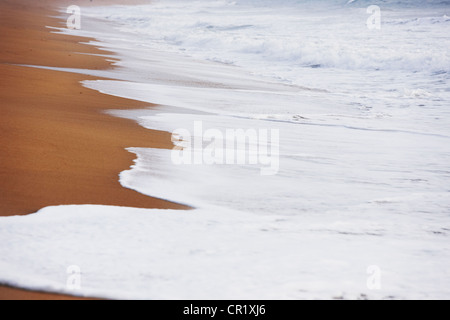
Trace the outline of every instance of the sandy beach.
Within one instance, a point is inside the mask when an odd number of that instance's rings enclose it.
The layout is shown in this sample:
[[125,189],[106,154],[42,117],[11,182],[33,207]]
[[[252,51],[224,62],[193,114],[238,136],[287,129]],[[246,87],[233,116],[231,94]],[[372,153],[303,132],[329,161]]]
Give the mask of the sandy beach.
[[[66,23],[50,16],[56,16],[55,10],[59,5],[72,4],[67,1],[42,1],[9,0],[0,2],[0,12],[2,40],[0,44],[0,133],[0,142],[2,149],[0,156],[0,216],[29,214],[47,206],[69,204],[98,204],[145,208],[165,208],[182,209],[182,206],[146,196],[122,187],[118,180],[119,173],[132,165],[135,155],[125,151],[126,147],[170,148],[171,144],[169,133],[146,130],[130,120],[115,118],[102,112],[111,109],[132,109],[149,107],[149,104],[104,95],[81,86],[80,81],[94,78],[75,74],[18,66],[14,64],[91,69],[107,69],[112,65],[102,57],[90,54],[106,54],[100,49],[80,43],[90,41],[84,38],[55,34],[47,26],[61,27]],[[0,299],[66,299],[71,297],[36,293],[0,286]],[[91,1],[77,1],[81,6]]]
[[[378,6],[359,1],[235,0],[231,1],[189,0],[4,0],[0,2],[0,144],[0,300],[55,299],[220,300],[411,300],[447,299],[450,295],[450,228],[448,180],[450,176],[450,99],[449,6],[441,1],[387,0]],[[71,5],[81,6],[81,30],[70,30]],[[174,153],[173,144],[184,148]]]

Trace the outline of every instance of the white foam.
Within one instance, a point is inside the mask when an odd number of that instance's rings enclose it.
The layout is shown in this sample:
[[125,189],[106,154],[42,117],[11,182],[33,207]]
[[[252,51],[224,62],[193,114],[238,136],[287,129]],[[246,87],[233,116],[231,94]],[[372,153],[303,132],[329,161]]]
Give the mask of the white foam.
[[[81,295],[113,298],[142,299],[305,299],[342,297],[352,299],[365,295],[369,298],[381,298],[391,296],[398,298],[430,298],[447,296],[448,282],[446,251],[439,239],[449,235],[437,222],[424,223],[422,218],[411,215],[406,218],[400,215],[388,216],[381,222],[379,214],[363,206],[359,218],[345,211],[335,212],[331,215],[303,215],[287,219],[276,215],[264,216],[232,211],[199,210],[182,212],[97,206],[62,206],[47,208],[29,217],[2,218],[0,226],[1,253],[0,262],[2,282],[23,287]],[[374,264],[380,266],[382,271],[382,290],[374,291],[367,289],[367,267]],[[76,266],[80,269],[79,289],[71,290],[66,285],[69,275],[66,270],[70,266]],[[406,199],[389,199],[376,207],[386,206]],[[424,255],[428,257],[426,264],[428,272],[423,272]],[[436,201],[424,194],[421,199]],[[404,238],[407,233],[411,233],[411,238]]]

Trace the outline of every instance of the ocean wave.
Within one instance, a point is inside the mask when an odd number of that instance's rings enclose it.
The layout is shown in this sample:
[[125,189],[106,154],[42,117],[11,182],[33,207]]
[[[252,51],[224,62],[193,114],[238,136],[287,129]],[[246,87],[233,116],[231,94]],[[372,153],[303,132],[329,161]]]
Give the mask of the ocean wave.
[[448,32],[450,28],[450,18],[446,10],[434,8],[443,1],[428,1],[422,6],[434,6],[431,10],[413,9],[412,1],[381,1],[379,6],[403,6],[410,9],[382,11],[381,30],[369,30],[366,25],[369,14],[365,11],[367,1],[298,1],[293,0],[271,1],[239,0],[235,1],[160,1],[149,7],[129,8],[124,13],[106,16],[111,20],[123,22],[122,30],[140,35],[147,44],[161,47],[165,50],[180,51],[198,58],[243,66],[254,66],[254,70],[270,69],[270,73],[281,76],[280,71],[290,71],[301,68],[333,68],[351,70],[401,70],[411,72],[429,71],[438,72],[450,70],[450,58]]
[[235,0],[230,2],[237,4],[251,5],[256,6],[296,6],[313,5],[315,6],[320,5],[324,5],[328,6],[332,5],[339,6],[367,6],[375,4],[386,7],[396,6],[397,7],[416,7],[445,6],[450,6],[450,1],[436,0],[419,1],[415,0],[379,0],[375,2],[372,0]]

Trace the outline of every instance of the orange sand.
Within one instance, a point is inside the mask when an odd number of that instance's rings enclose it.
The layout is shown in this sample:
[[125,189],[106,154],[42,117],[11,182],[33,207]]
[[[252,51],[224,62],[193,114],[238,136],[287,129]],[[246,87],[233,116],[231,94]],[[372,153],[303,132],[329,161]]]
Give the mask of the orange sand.
[[[122,187],[118,181],[118,174],[132,165],[135,155],[123,149],[131,147],[171,148],[170,134],[166,132],[150,131],[139,126],[135,122],[106,115],[102,111],[112,109],[132,109],[150,107],[145,103],[109,96],[82,87],[79,82],[95,78],[81,75],[10,65],[15,64],[25,64],[75,68],[98,69],[110,68],[111,64],[102,57],[77,53],[101,54],[105,52],[91,46],[80,44],[91,39],[54,34],[46,26],[64,26],[65,22],[54,18],[56,5],[82,4],[90,1],[38,0],[3,0],[0,5],[0,115],[0,215],[15,215],[32,213],[46,206],[69,204],[96,204],[148,208],[162,208],[187,209],[184,206],[149,197]],[[70,297],[36,293],[0,286],[0,299],[65,299]],[[115,0],[103,1],[98,0],[93,3],[107,3]]]

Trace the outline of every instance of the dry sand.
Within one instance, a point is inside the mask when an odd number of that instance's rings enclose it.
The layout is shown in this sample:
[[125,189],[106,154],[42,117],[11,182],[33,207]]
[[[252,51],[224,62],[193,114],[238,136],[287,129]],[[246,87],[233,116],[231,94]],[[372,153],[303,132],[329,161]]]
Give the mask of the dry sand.
[[[46,206],[68,204],[96,204],[148,208],[162,208],[187,209],[184,206],[145,196],[121,186],[118,181],[118,174],[132,165],[135,155],[123,150],[128,147],[142,147],[171,148],[170,134],[166,132],[150,131],[139,126],[135,122],[106,115],[103,111],[111,109],[132,109],[150,107],[145,103],[109,96],[81,87],[79,81],[95,78],[81,75],[12,65],[23,64],[75,68],[98,69],[110,68],[111,64],[102,57],[78,53],[105,54],[101,49],[79,43],[90,39],[51,33],[47,26],[64,26],[65,22],[52,17],[56,5],[84,4],[91,1],[37,0],[1,0],[0,9],[0,114],[0,216],[30,214]],[[4,287],[0,287],[0,299],[65,299],[71,297],[36,293]],[[107,3],[115,0],[103,1],[97,0],[92,3]]]

